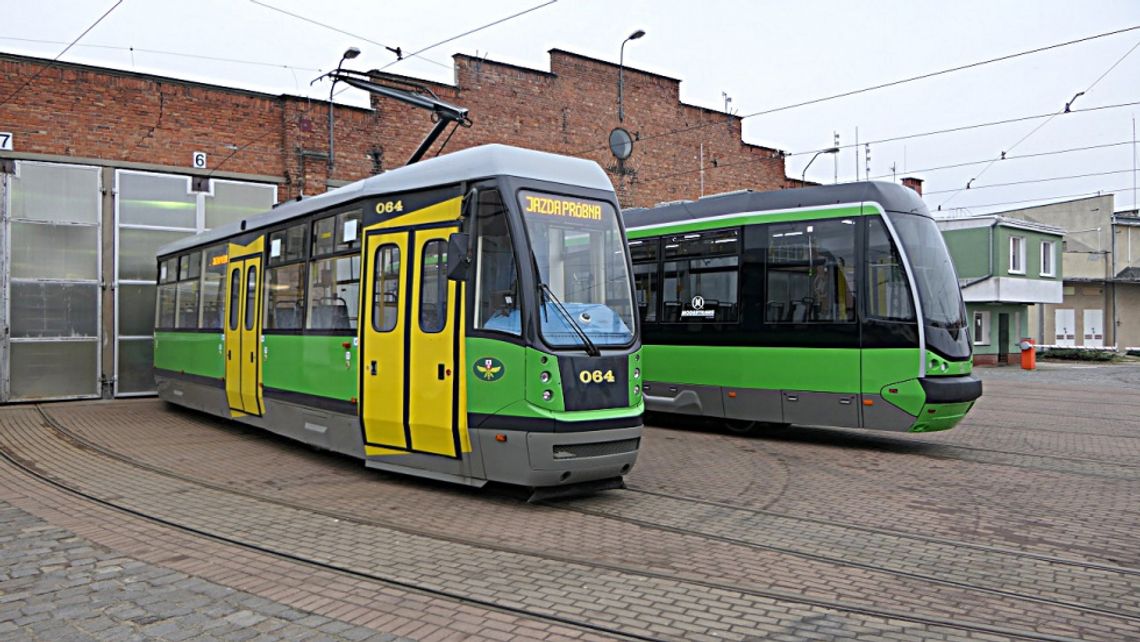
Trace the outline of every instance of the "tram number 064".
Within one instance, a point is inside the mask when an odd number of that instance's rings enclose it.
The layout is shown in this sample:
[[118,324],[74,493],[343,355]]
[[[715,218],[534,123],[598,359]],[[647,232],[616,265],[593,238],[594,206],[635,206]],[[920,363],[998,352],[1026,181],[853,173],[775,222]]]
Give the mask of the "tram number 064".
[[578,378],[583,384],[598,383],[614,383],[616,380],[612,370],[608,370],[604,372],[600,370],[584,370],[579,372]]
[[377,214],[386,214],[403,212],[404,208],[401,200],[396,201],[386,201],[377,203],[375,210]]

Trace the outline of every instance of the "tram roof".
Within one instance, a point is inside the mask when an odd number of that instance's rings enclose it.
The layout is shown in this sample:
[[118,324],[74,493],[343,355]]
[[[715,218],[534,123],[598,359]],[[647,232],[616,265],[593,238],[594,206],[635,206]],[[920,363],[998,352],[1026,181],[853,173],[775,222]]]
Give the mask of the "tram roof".
[[744,212],[763,212],[846,204],[875,202],[885,210],[930,215],[924,203],[914,190],[894,183],[874,181],[760,192],[748,190],[708,196],[695,200],[670,203],[647,208],[630,208],[622,211],[626,228],[635,228],[650,225],[698,220],[714,216]]
[[248,231],[272,226],[278,223],[371,196],[389,194],[499,176],[508,176],[564,183],[598,190],[613,191],[612,183],[599,165],[593,161],[498,144],[490,144],[462,150],[391,170],[303,200],[287,201],[266,212],[224,225],[209,231],[164,245],[157,251],[160,256],[207,244]]

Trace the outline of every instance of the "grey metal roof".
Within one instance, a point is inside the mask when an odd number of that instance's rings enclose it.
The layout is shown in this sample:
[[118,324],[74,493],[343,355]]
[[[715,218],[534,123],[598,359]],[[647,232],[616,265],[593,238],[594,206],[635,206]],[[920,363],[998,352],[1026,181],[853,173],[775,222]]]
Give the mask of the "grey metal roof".
[[570,184],[598,190],[612,191],[612,184],[602,168],[593,161],[498,144],[492,144],[462,150],[388,171],[300,201],[288,201],[269,211],[167,244],[158,249],[158,255],[166,255],[231,236],[246,231],[267,227],[286,220],[367,197],[444,185],[495,176],[509,176]]
[[926,206],[913,190],[894,183],[868,181],[864,182],[762,192],[744,191],[704,197],[698,200],[674,203],[648,208],[633,208],[622,211],[627,229],[656,224],[679,222],[738,212],[759,212],[851,203],[874,202],[886,210],[929,215]]

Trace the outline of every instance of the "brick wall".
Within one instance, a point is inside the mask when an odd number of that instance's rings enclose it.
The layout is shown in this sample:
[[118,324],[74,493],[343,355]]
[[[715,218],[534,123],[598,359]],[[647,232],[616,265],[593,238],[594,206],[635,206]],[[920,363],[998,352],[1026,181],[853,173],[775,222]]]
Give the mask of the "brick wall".
[[[624,72],[624,126],[636,139],[632,157],[619,165],[606,148],[609,132],[617,125],[617,65],[553,49],[550,73],[461,55],[455,57],[456,85],[425,83],[442,98],[469,108],[475,126],[455,132],[446,151],[496,142],[591,158],[607,169],[624,206],[642,206],[701,195],[700,154],[704,145],[704,194],[740,189],[770,190],[793,186],[800,181],[786,178],[780,151],[742,142],[740,118],[680,102],[679,80],[627,68]],[[277,96],[80,65],[62,64],[39,73],[46,61],[4,54],[0,59],[0,98],[31,80],[15,99],[0,107],[0,123],[15,134],[16,156],[30,153],[124,161],[188,168],[193,151],[207,152],[211,169],[285,177],[280,192],[282,198],[325,191],[328,179],[327,103],[288,96]],[[432,125],[427,113],[386,99],[373,99],[374,110],[336,107],[334,180],[353,180],[403,164]],[[699,127],[676,135],[660,136],[668,131]]]

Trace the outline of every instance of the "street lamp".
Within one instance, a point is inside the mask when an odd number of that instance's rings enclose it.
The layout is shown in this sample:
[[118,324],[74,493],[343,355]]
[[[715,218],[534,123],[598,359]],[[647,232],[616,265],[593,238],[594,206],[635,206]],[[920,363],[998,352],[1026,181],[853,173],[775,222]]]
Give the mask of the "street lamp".
[[646,34],[644,30],[638,29],[630,35],[622,42],[619,59],[618,99],[618,108],[619,122],[624,122],[623,99],[623,75],[624,53],[624,47],[627,42],[641,38]]
[[[337,80],[334,76],[330,90],[328,112],[328,133],[329,139],[328,172],[328,179],[331,181],[334,164],[334,113],[333,96]],[[339,62],[336,70],[339,72],[345,60],[353,59],[360,55],[361,50],[354,46],[346,49]]]
[[840,151],[838,147],[833,147],[816,152],[805,167],[801,177],[801,183],[806,183],[806,171],[818,156],[822,154],[835,154]]

